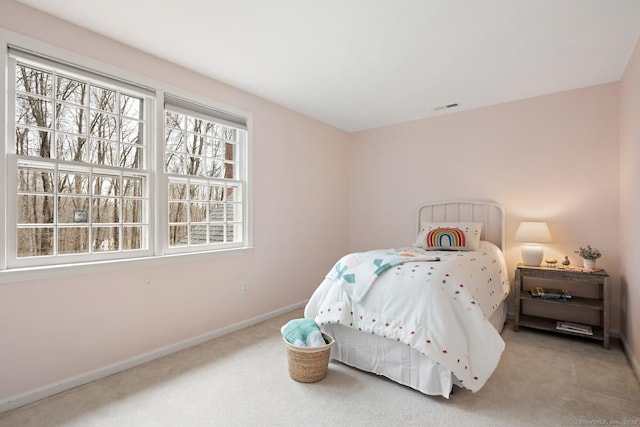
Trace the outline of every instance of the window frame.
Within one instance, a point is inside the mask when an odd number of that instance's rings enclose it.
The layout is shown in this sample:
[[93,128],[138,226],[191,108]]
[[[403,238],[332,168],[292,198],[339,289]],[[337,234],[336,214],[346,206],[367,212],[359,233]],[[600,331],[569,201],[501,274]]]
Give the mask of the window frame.
[[[5,49],[0,58],[0,81],[14,88],[0,93],[0,134],[4,136],[5,143],[0,146],[0,170],[5,171],[5,183],[0,190],[0,272],[0,284],[47,277],[54,277],[102,271],[112,271],[151,265],[162,265],[180,260],[191,261],[213,257],[252,253],[253,249],[252,198],[252,114],[220,103],[206,96],[196,94],[166,83],[143,77],[115,66],[88,58],[0,28],[0,46]],[[17,252],[16,244],[17,226],[16,202],[17,196],[17,169],[15,146],[15,81],[9,81],[12,61],[8,52],[9,46],[15,46],[78,68],[88,73],[92,73],[153,89],[156,96],[149,96],[145,112],[148,125],[146,130],[148,147],[146,167],[149,205],[148,222],[149,243],[147,250],[121,251],[118,256],[93,256],[88,260],[66,255],[51,256],[57,262],[47,263],[16,262]],[[175,249],[169,248],[168,235],[168,176],[164,171],[164,114],[165,96],[168,92],[173,96],[234,116],[246,119],[246,138],[239,153],[238,164],[242,166],[239,179],[243,188],[242,217],[243,239],[237,244],[212,247],[207,245]],[[103,165],[88,165],[100,169]],[[53,159],[42,158],[50,164]],[[13,258],[7,255],[11,249]],[[130,172],[141,172],[132,168]]]
[[[246,233],[247,202],[244,194],[247,189],[246,182],[242,179],[246,174],[246,149],[249,132],[243,117],[239,117],[226,112],[219,115],[219,111],[196,101],[178,97],[173,94],[169,95],[165,93],[164,98],[162,129],[163,143],[166,139],[165,130],[170,127],[166,125],[166,116],[167,112],[183,115],[189,118],[214,123],[223,127],[239,130],[238,140],[233,143],[235,148],[234,159],[231,163],[235,165],[235,176],[231,178],[223,177],[210,177],[199,175],[173,173],[165,171],[165,156],[168,152],[163,144],[162,151],[162,172],[163,182],[160,187],[168,190],[169,182],[196,182],[202,184],[206,182],[209,185],[215,184],[226,189],[232,186],[239,188],[242,195],[242,200],[230,204],[240,204],[243,238]],[[168,254],[191,252],[196,248],[203,250],[220,248],[221,249],[235,249],[243,246],[243,239],[239,242],[210,243],[198,245],[193,244],[189,241],[185,246],[170,246],[166,248]],[[240,221],[229,221],[225,219],[223,223],[225,231],[230,224],[236,224]],[[167,207],[167,221],[162,222],[166,225],[171,225]],[[211,220],[199,223],[203,225],[211,226]],[[222,206],[228,206],[229,202],[225,197]],[[164,198],[169,204],[172,200],[168,195]],[[191,132],[187,129],[182,130],[186,135]],[[185,147],[185,156],[189,156]],[[162,240],[168,242],[168,237]],[[169,234],[168,227],[165,231]],[[189,225],[193,224],[189,219]]]
[[[6,230],[7,236],[5,249],[7,268],[24,268],[75,263],[114,260],[150,256],[154,238],[153,225],[149,219],[150,202],[148,181],[151,174],[151,163],[153,147],[153,135],[150,128],[155,97],[113,81],[102,79],[80,69],[74,69],[63,64],[59,66],[46,58],[40,61],[31,54],[23,55],[19,52],[7,54],[7,103],[8,107],[7,122],[7,154],[8,162],[6,171],[7,193],[7,206],[14,207],[7,210],[7,224],[13,226]],[[142,200],[146,201],[146,214],[141,223],[147,237],[145,246],[136,250],[94,251],[90,250],[86,253],[56,254],[31,257],[27,256],[18,256],[17,250],[8,250],[17,247],[18,235],[18,221],[16,209],[20,192],[9,190],[17,187],[18,164],[29,163],[43,169],[51,169],[56,177],[60,169],[82,171],[90,175],[105,174],[140,176],[144,178],[145,190]],[[17,108],[15,101],[17,97],[15,71],[18,63],[51,73],[53,86],[59,77],[76,79],[91,88],[105,89],[130,96],[134,96],[143,100],[143,117],[137,118],[144,126],[142,149],[144,153],[139,168],[135,168],[61,159],[56,156],[48,157],[29,156],[15,153],[15,137],[16,129],[19,125],[12,114]],[[53,120],[50,127],[46,128],[51,135],[51,146],[57,145],[57,135],[67,135],[65,131],[57,129]],[[54,208],[54,220],[51,224],[54,238],[65,227],[65,223],[56,218],[59,211]],[[87,121],[90,112],[95,111],[99,114],[105,114],[102,110],[91,109],[88,97],[83,107]],[[58,193],[55,182],[53,193],[47,193],[53,200],[53,205],[58,207],[58,197],[66,197]],[[92,209],[93,201],[104,197],[89,192],[86,196],[89,201],[88,212]],[[58,104],[69,105],[67,101],[58,100],[55,93],[51,93],[52,109]],[[122,221],[114,226],[119,229],[121,243],[126,222]],[[96,229],[100,227],[100,222],[89,221],[88,229]],[[87,125],[85,138],[89,141],[93,139]],[[119,111],[116,115],[116,122],[120,122],[125,117]],[[115,142],[119,147],[128,145],[118,138]],[[124,196],[117,199],[124,200]],[[92,246],[89,240],[88,247]]]

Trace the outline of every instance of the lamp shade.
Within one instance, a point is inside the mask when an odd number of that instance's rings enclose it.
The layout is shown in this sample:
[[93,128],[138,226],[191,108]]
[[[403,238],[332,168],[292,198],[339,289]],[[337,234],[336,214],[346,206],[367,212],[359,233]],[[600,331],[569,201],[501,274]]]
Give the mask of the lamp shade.
[[522,255],[523,263],[528,266],[540,266],[543,258],[543,251],[538,243],[551,243],[552,241],[551,235],[548,227],[545,222],[521,222],[515,234],[515,241],[526,242],[522,249]]
[[552,243],[552,237],[546,222],[521,222],[515,234],[515,241],[531,243]]

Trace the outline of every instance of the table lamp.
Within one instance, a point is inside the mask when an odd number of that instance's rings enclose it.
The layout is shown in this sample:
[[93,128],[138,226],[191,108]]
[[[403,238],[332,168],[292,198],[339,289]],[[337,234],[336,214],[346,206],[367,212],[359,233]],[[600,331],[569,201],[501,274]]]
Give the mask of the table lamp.
[[526,242],[522,249],[522,259],[524,264],[528,266],[540,266],[543,259],[543,248],[537,243],[552,243],[552,238],[548,227],[545,222],[521,222],[515,234],[515,241],[522,242]]

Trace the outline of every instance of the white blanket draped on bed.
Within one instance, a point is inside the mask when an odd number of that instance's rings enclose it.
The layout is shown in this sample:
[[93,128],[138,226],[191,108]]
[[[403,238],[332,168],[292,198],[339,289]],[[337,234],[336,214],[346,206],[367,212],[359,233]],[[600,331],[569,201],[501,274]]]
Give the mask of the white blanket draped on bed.
[[[314,318],[318,324],[336,323],[405,343],[449,369],[464,387],[475,392],[481,388],[496,368],[504,348],[504,341],[487,319],[508,295],[509,287],[504,258],[496,246],[488,242],[481,242],[480,250],[469,252],[445,251],[427,251],[413,247],[384,251],[393,254],[411,254],[405,262],[384,269],[370,287],[368,283],[357,285],[344,280],[344,257],[341,266],[336,265],[313,294],[305,310],[305,317]],[[370,259],[380,259],[371,253]]]
[[327,275],[326,278],[335,282],[340,286],[354,302],[359,302],[365,297],[375,280],[384,272],[393,267],[406,262],[416,262],[439,261],[440,257],[430,254],[416,253],[416,251],[400,249],[389,249],[387,250],[376,250],[365,252],[352,253],[344,256]]

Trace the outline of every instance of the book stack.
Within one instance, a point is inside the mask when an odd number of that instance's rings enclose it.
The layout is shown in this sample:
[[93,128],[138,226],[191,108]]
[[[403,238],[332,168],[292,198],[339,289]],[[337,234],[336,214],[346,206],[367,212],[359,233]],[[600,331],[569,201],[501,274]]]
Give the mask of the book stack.
[[591,326],[575,323],[563,321],[557,321],[556,325],[556,329],[562,331],[570,332],[579,334],[593,336],[593,331]]
[[529,292],[532,298],[549,300],[562,301],[568,301],[572,298],[568,291],[563,289],[554,289],[538,287],[530,288]]

